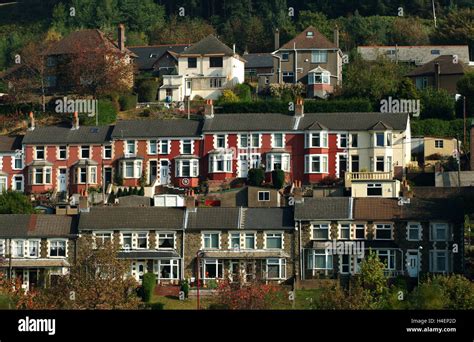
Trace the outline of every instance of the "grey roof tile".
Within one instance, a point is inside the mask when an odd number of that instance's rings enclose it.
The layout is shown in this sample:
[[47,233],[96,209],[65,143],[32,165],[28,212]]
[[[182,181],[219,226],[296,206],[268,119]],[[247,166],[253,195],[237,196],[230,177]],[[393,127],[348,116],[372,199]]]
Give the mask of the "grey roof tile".
[[209,35],[198,42],[194,44],[181,54],[184,55],[192,55],[197,54],[195,55],[216,54],[223,54],[227,56],[233,56],[234,54],[233,49],[232,49],[223,43],[216,37],[213,35]]
[[128,48],[138,56],[134,62],[138,67],[139,70],[149,70],[153,69],[155,62],[162,57],[165,52],[170,51],[178,53],[182,53],[189,44],[172,44],[168,45],[144,46],[133,46]]
[[23,144],[87,144],[85,143],[94,144],[100,144],[111,140],[111,133],[113,129],[113,126],[81,126],[77,129],[73,130],[70,126],[41,126],[35,128],[35,129],[27,132],[23,140]]
[[23,136],[0,136],[0,153],[3,152],[13,152],[18,149],[22,149],[22,144]]
[[239,229],[239,208],[211,207],[213,208],[197,208],[195,212],[190,212],[188,218],[188,225],[187,229],[192,230],[221,229]]
[[200,131],[203,121],[182,119],[157,119],[155,120],[121,120],[116,123],[115,128],[112,134],[112,138],[116,139],[127,138],[167,137],[196,137],[200,136]]
[[293,210],[292,208],[286,208],[283,207],[279,208],[247,208],[243,209],[245,213],[244,216],[244,229],[294,229]]
[[67,237],[76,234],[77,230],[77,220],[69,216],[55,215],[29,214],[7,214],[5,215],[0,215],[0,237],[7,238],[12,238],[16,237],[20,238],[35,237]]
[[204,121],[203,132],[220,132],[237,131],[245,132],[254,130],[255,131],[291,131],[294,125],[295,119],[292,115],[269,113],[240,113],[236,114],[215,114],[213,118],[209,118]]
[[247,62],[245,65],[246,70],[247,69],[264,68],[273,68],[273,58],[271,54],[272,53],[247,53],[249,54],[244,54],[243,57]]
[[320,198],[304,198],[304,203],[295,203],[295,220],[331,220],[350,219],[352,218],[351,205],[351,198],[347,197],[322,197]]

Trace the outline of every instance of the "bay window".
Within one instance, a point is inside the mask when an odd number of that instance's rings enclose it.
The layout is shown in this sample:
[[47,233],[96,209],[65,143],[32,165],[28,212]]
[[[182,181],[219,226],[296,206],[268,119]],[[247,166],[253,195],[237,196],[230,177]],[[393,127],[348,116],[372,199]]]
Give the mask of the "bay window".
[[328,173],[328,156],[326,155],[306,155],[305,158],[305,173]]
[[176,159],[176,177],[198,177],[199,173],[199,161],[196,159]]
[[282,170],[288,173],[290,170],[290,155],[287,153],[268,153],[266,159],[267,157],[267,170],[265,171]]
[[333,270],[333,256],[328,250],[324,249],[311,249],[308,254],[307,266],[309,270]]
[[286,277],[286,260],[283,258],[273,258],[271,259],[267,259],[266,262],[266,278],[269,279],[285,279]]
[[133,178],[137,179],[141,177],[142,175],[142,160],[122,160],[119,165],[120,167],[120,174],[121,174],[123,178]]
[[97,184],[97,167],[95,166],[79,166],[81,167],[76,167],[75,174],[75,183],[78,184]]
[[167,260],[159,259],[154,262],[154,273],[157,274],[157,279],[160,280],[165,280],[178,279],[179,277],[179,260],[177,259],[173,259]]
[[209,163],[209,169],[211,173],[224,172],[232,173],[232,154],[213,154],[208,158],[210,158]]
[[51,178],[52,168],[50,167],[35,167],[37,168],[33,168],[30,174],[32,182],[30,182],[34,185],[40,185],[51,184]]
[[396,266],[395,254],[395,250],[377,250],[376,252],[379,259],[382,263],[384,263],[386,271],[387,270],[395,270]]
[[222,260],[216,259],[203,259],[201,263],[201,266],[202,278],[206,280],[209,279],[218,279],[223,278],[223,264]]

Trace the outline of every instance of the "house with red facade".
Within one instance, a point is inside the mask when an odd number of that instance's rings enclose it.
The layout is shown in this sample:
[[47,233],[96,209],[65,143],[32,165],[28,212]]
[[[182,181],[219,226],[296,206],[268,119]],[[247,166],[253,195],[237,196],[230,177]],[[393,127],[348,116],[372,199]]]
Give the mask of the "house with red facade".
[[24,185],[23,166],[24,164],[22,146],[22,136],[0,136],[0,193],[7,190],[24,191]]

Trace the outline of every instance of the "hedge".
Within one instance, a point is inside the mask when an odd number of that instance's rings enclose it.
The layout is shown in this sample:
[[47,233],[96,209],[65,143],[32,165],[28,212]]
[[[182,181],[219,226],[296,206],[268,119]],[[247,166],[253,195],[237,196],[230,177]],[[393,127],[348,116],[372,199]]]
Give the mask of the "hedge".
[[463,134],[463,119],[448,120],[432,119],[417,120],[415,119],[411,121],[411,132],[412,136],[425,136],[448,137],[455,138],[457,137],[462,138]]
[[263,182],[265,178],[265,173],[263,169],[259,168],[253,168],[248,171],[248,177],[249,185],[254,186],[260,186]]
[[273,170],[272,173],[272,180],[273,186],[277,189],[281,189],[283,186],[285,182],[285,174],[283,170]]
[[158,82],[152,79],[145,79],[147,80],[143,80],[137,85],[138,101],[141,102],[152,102],[156,100],[157,93],[158,89]]
[[156,284],[156,276],[154,273],[148,272],[143,275],[143,283],[142,281],[143,287],[143,298],[145,302],[150,302],[153,296],[154,291]]
[[[304,104],[304,112],[309,113],[336,112],[369,112],[373,111],[373,106],[369,100],[361,99],[349,99],[347,100],[306,100]],[[268,100],[266,101],[244,101],[229,103],[221,103],[217,109],[216,107],[216,112],[223,113],[289,113],[289,106],[288,102],[276,100]]]
[[136,108],[137,100],[137,95],[135,94],[128,94],[124,95],[121,95],[119,98],[120,110],[123,111],[124,111]]

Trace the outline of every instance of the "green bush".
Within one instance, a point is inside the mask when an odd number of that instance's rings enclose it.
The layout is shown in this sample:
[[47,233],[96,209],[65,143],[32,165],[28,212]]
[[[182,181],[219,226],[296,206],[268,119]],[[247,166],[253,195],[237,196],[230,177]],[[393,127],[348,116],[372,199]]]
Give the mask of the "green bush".
[[142,187],[141,186],[138,192],[139,197],[140,196],[144,196],[145,194],[144,188]]
[[25,195],[19,192],[9,190],[7,191],[0,192],[0,214],[27,214],[34,213],[35,211],[29,198]]
[[238,97],[241,101],[250,101],[251,99],[251,89],[249,85],[244,83],[245,84],[239,84],[235,86],[233,90],[234,92]]
[[248,179],[249,185],[256,186],[260,186],[263,182],[265,178],[265,173],[263,169],[259,168],[253,168],[248,171]]
[[123,191],[120,187],[117,192],[116,197],[118,198],[123,196]]
[[189,283],[186,279],[182,281],[180,285],[180,292],[181,290],[184,294],[185,298],[188,298],[189,296]]
[[425,89],[420,92],[421,100],[421,118],[426,119],[431,118],[435,118],[447,120],[451,120],[455,118],[455,98],[444,89],[436,90],[430,87]]
[[156,284],[156,276],[154,273],[148,272],[143,275],[143,280],[142,284],[143,290],[143,299],[145,302],[149,302],[152,298],[154,293],[154,291]]
[[158,89],[158,82],[152,79],[145,79],[140,82],[137,87],[138,99],[139,102],[152,102],[156,100],[157,93]]
[[125,95],[121,95],[119,98],[120,110],[123,111],[124,111],[136,108],[137,100],[137,95],[135,94],[129,94]]
[[156,303],[151,303],[147,304],[147,308],[149,308],[151,310],[164,310],[164,308],[165,304],[163,303],[158,302]]
[[433,119],[417,120],[416,119],[411,121],[411,130],[412,136],[427,136],[450,137],[462,137],[463,133],[463,119],[449,120],[449,121],[437,119]]
[[272,180],[273,186],[277,189],[281,189],[283,186],[285,182],[285,172],[282,170],[273,170],[272,173]]

